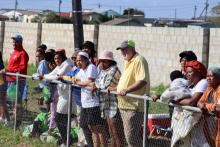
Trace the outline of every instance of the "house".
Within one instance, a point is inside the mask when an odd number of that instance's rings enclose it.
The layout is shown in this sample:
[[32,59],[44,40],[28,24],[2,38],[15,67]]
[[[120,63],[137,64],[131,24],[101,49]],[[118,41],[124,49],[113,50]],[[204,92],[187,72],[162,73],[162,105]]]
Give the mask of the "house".
[[10,11],[9,9],[5,12],[1,14],[4,16],[5,16],[9,18],[9,20],[13,20],[15,19],[16,21],[23,22],[31,22],[32,19],[38,16],[39,12],[32,11],[28,10],[16,10],[16,11],[11,9]]
[[59,12],[61,13],[56,13],[58,17],[59,16],[67,18],[71,18],[72,16],[72,12]]
[[98,13],[94,12],[88,12],[84,11],[86,12],[82,12],[82,17],[83,21],[89,22],[94,21],[98,22],[98,23],[102,22],[100,20],[100,18],[102,15]]
[[10,19],[6,16],[0,14],[0,21],[5,21]]
[[131,18],[113,18],[115,19],[102,23],[102,25],[110,25],[125,26],[144,26],[144,23],[141,22],[135,19]]
[[121,16],[122,15],[117,12],[113,10],[109,9],[110,10],[106,10],[102,12],[101,13],[101,14],[111,18],[113,18]]

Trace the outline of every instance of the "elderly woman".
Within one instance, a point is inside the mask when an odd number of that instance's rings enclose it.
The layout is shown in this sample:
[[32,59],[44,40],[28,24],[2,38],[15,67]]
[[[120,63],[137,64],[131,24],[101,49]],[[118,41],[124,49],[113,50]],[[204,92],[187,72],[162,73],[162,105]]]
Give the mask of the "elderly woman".
[[[83,130],[87,142],[89,146],[99,146],[101,143],[101,146],[107,146],[106,137],[105,139],[104,130],[104,121],[101,117],[101,113],[99,105],[99,100],[96,94],[86,88],[87,87],[92,85],[97,77],[98,74],[97,67],[91,63],[89,59],[89,55],[85,52],[81,51],[77,55],[76,61],[77,65],[80,69],[80,71],[75,75],[76,79],[74,83],[81,87],[81,102],[82,106],[80,116],[80,126]],[[87,132],[87,128],[90,128],[89,129],[92,134],[85,133],[85,127]],[[92,137],[93,144],[91,144],[90,145],[91,141],[87,139]]]
[[[205,122],[204,125],[204,129],[206,133],[206,137],[210,145],[218,147],[220,147],[220,85],[220,67],[210,67],[208,70],[207,78],[208,82],[208,87],[206,91],[205,91],[203,95],[200,99],[198,103],[198,107],[199,107],[205,112],[213,112],[216,118],[214,121],[215,121],[217,130],[216,129],[212,130],[213,126],[208,126],[210,125],[210,121],[212,121],[213,116],[211,116],[206,113],[204,113]],[[214,144],[213,132],[217,133],[216,137],[215,138],[215,146]],[[206,127],[207,126],[209,127]]]
[[[120,116],[117,105],[117,99],[116,95],[104,93],[100,93],[99,96],[100,100],[100,104],[101,114],[102,118],[106,119],[108,124],[109,131],[111,138],[111,146],[114,147],[119,147],[123,146],[123,140],[121,135],[120,137],[120,129],[122,122],[120,118]],[[113,53],[109,51],[103,51],[99,58],[99,62],[100,72],[95,82],[95,86],[100,89],[116,90],[116,87],[118,83],[121,73],[117,66],[117,64],[113,57]]]
[[[177,146],[179,141],[183,143],[184,146],[204,146],[208,145],[208,144],[205,137],[203,133],[201,133],[202,127],[201,122],[200,124],[201,113],[184,110],[181,108],[175,107],[172,119],[172,125],[173,133],[171,141],[171,146]],[[186,72],[186,76],[189,82],[189,86],[191,89],[191,95],[190,97],[186,97],[176,101],[171,102],[180,105],[187,105],[196,106],[198,101],[203,94],[206,89],[207,89],[208,83],[206,79],[205,79],[207,72],[206,68],[205,67],[201,62],[193,60],[185,63]]]

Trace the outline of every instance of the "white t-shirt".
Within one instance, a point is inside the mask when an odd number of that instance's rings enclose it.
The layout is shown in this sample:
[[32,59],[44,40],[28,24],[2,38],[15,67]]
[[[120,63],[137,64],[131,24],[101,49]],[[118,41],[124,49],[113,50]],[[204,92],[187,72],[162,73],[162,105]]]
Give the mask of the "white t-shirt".
[[198,92],[203,93],[204,93],[204,92],[207,88],[208,87],[208,83],[206,79],[201,79],[192,89],[192,95]]
[[[99,100],[96,94],[91,92],[92,91],[85,89],[87,88],[81,88],[81,99],[82,107],[85,108],[89,108],[99,106]],[[79,69],[81,70],[77,73],[76,78],[77,79],[78,79],[83,82],[84,81],[88,80],[88,78],[91,78],[96,79],[96,78],[98,74],[97,67],[91,63],[87,66],[87,68],[83,70],[84,69]]]

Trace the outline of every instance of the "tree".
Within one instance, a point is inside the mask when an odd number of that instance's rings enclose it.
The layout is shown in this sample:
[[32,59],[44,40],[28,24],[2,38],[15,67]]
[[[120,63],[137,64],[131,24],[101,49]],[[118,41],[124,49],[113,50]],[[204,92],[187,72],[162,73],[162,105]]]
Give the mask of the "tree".
[[144,15],[144,12],[141,10],[136,9],[132,8],[127,8],[129,9],[125,9],[123,12],[123,15]]
[[211,11],[213,14],[218,15],[220,14],[220,3],[219,3],[211,9]]
[[108,17],[108,15],[106,14],[102,15],[99,17],[100,22],[103,22],[101,23],[106,22],[113,19],[113,17]]
[[220,27],[220,17],[218,16],[216,17],[214,17],[208,18],[208,22],[212,23],[213,24],[217,27]]
[[208,22],[210,22],[215,25],[215,26],[220,27],[220,15],[219,17],[220,13],[220,4],[219,2],[216,6],[212,7],[211,11],[213,15],[219,15],[214,17],[209,17],[208,20]]

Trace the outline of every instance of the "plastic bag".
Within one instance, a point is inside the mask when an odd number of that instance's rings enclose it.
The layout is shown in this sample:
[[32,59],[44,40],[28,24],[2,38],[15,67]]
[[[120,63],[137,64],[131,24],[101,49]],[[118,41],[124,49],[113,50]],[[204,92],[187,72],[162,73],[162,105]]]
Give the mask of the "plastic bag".
[[51,94],[49,89],[48,86],[44,86],[43,91],[43,97],[45,102],[49,102],[51,97]]
[[[16,84],[11,84],[7,89],[7,96],[8,100],[13,101],[15,101],[16,97]],[[18,97],[22,96],[21,95],[19,90],[18,93]]]

